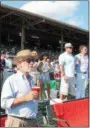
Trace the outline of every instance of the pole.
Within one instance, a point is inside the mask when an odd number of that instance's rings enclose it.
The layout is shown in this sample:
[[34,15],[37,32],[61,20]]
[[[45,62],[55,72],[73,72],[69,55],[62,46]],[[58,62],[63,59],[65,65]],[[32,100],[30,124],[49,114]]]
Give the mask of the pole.
[[11,49],[10,44],[10,36],[8,31],[8,39],[7,44],[9,47],[9,51]]
[[[1,18],[0,20],[0,45],[1,43]],[[0,7],[1,5],[1,0],[0,2]]]
[[1,43],[1,19],[0,21],[0,45]]
[[61,38],[61,54],[63,51],[64,45],[63,47],[64,43],[63,41],[64,41],[63,37],[63,33],[62,31]]
[[[1,94],[2,84],[2,79],[1,70],[0,73],[0,96],[1,98]],[[0,46],[1,44],[1,19],[0,21]],[[0,53],[1,55],[1,50],[0,49]],[[0,57],[1,59],[1,56]]]
[[22,23],[22,24],[21,37],[21,49],[23,50],[24,49],[25,37],[25,30],[24,23],[24,19]]

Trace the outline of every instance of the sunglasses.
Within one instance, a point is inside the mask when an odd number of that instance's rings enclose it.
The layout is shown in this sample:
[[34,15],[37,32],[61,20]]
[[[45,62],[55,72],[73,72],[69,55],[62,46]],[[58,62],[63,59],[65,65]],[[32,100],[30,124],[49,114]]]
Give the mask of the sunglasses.
[[66,48],[73,49],[73,47],[72,47],[68,47]]
[[35,62],[35,60],[31,58],[28,58],[26,61],[26,62],[31,63],[31,62]]

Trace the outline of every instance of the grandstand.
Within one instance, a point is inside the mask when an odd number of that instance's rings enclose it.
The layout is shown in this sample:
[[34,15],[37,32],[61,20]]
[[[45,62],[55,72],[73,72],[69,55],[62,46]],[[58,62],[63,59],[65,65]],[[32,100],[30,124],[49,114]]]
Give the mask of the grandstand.
[[63,51],[65,42],[71,42],[74,46],[74,53],[76,53],[80,44],[84,44],[88,45],[89,37],[89,32],[86,30],[72,26],[68,24],[63,23],[49,18],[32,13],[15,8],[4,5],[1,5],[0,10],[0,22],[1,36],[0,41],[1,47],[1,51],[3,50],[7,51],[6,50],[10,51],[14,53],[21,49],[27,48],[34,49],[41,51],[49,51],[49,52],[51,55],[53,51],[55,56],[56,53],[57,55],[61,52]]
[[[75,55],[78,51],[79,46],[83,44],[89,45],[89,32],[86,30],[67,24],[61,22],[45,17],[32,13],[28,12],[15,8],[3,5],[1,5],[0,8],[0,51],[10,51],[12,55],[14,54],[21,49],[27,48],[33,50],[37,50],[39,53],[40,54],[43,52],[48,52],[52,58],[57,58],[60,53],[63,52],[64,46],[64,45],[66,42],[70,42],[73,44],[74,48],[74,53]],[[70,124],[71,126],[76,124],[78,122],[81,127],[83,121],[83,126],[87,126],[88,124],[88,118],[87,120],[88,114],[88,107],[87,109],[88,103],[88,99],[84,100],[85,99],[80,99],[77,101],[66,102],[64,105],[66,107],[62,107],[62,104],[61,106],[59,110],[60,110],[60,117],[61,115],[63,119],[69,117],[70,122],[75,122],[72,124]],[[0,117],[4,117],[6,116],[3,110],[2,111],[0,107]],[[69,113],[68,115],[68,117],[66,112],[64,113],[62,112],[63,108]],[[88,88],[86,94],[88,98]],[[81,105],[82,109],[80,111],[80,107],[77,107]],[[43,109],[42,110],[44,111],[45,104],[44,107],[42,106]],[[52,120],[51,114],[49,118]],[[64,108],[69,108],[68,111]],[[40,118],[41,121],[41,114],[38,119]],[[85,115],[81,117],[81,115]],[[76,118],[77,120],[77,122],[76,123]],[[45,114],[46,116],[46,111]],[[0,92],[1,94],[1,90]],[[74,115],[73,113],[74,111]],[[64,114],[64,118],[63,116]]]

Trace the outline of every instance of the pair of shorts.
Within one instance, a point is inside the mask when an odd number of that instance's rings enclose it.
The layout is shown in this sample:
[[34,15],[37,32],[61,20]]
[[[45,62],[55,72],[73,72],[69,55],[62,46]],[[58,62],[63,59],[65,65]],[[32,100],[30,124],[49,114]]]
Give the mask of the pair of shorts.
[[75,96],[75,78],[73,77],[69,77],[68,80],[65,81],[63,77],[61,79],[60,90],[60,94],[68,96],[66,95],[70,94],[72,95]]
[[49,84],[50,82],[50,78],[49,73],[43,73],[45,74],[40,74],[40,81],[44,84]]

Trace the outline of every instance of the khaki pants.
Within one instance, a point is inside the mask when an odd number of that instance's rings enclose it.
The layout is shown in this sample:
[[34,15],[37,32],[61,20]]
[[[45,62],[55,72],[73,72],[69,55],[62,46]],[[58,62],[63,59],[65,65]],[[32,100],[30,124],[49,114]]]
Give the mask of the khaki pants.
[[61,80],[60,89],[60,94],[65,95],[71,94],[71,95],[75,96],[75,78],[73,77],[69,77],[67,81],[66,82],[62,76]]
[[37,123],[37,120],[36,119],[28,120],[20,119],[15,117],[9,116],[8,117],[6,121],[5,126],[6,127],[39,127]]

